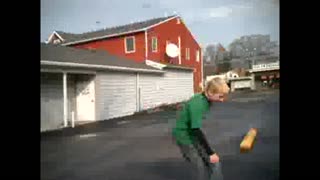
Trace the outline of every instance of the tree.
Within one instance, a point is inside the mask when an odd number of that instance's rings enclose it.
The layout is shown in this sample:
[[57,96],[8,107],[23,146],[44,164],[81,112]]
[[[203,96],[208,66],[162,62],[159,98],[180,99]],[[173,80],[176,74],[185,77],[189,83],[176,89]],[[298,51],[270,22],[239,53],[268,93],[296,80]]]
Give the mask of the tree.
[[221,43],[219,43],[215,45],[211,44],[206,47],[204,55],[204,61],[206,64],[215,65],[215,74],[223,73],[229,71],[231,67],[231,62],[230,64],[231,59],[230,52],[229,52],[223,47]]
[[213,64],[215,63],[216,55],[216,49],[215,45],[211,44],[207,46],[205,50],[204,57],[204,61],[208,64]]

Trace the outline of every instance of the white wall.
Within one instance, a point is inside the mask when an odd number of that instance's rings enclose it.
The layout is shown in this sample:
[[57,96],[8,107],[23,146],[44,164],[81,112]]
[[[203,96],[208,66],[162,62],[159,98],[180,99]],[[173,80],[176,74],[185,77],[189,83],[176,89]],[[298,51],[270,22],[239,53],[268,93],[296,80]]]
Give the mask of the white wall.
[[62,74],[60,73],[41,73],[41,95],[40,93],[41,99],[41,132],[44,131],[56,129],[64,127],[63,126],[63,87]]
[[141,94],[141,110],[152,108],[162,104],[170,104],[180,102],[189,99],[193,94],[193,71],[177,70],[167,69],[165,75],[145,74],[139,74],[139,82]]
[[137,94],[136,87],[136,73],[117,72],[113,72],[101,72],[97,73],[96,80],[96,114],[97,120],[102,120],[114,118],[133,114],[136,110],[136,92]]
[[[175,103],[187,100],[193,95],[193,71],[167,69],[165,74],[145,73],[139,73],[139,78],[137,79],[137,73],[121,72],[115,72],[111,71],[107,72],[97,72],[95,80],[95,102],[96,120],[104,120],[131,115],[138,111],[137,105],[139,105],[138,101],[141,102],[140,111],[154,107],[163,104],[168,104]],[[63,88],[62,73],[41,73],[41,131],[63,128]],[[75,94],[74,90],[75,86],[74,77],[69,77],[68,86],[68,104],[69,114],[68,118],[70,121],[71,115],[71,110],[75,110],[76,108],[74,101]],[[141,91],[141,97],[138,96],[137,80]]]

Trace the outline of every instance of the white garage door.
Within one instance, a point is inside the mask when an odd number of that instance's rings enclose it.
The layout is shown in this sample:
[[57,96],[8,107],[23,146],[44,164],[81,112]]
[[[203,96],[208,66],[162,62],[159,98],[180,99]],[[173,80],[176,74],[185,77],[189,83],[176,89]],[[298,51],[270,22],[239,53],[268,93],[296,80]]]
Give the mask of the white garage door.
[[136,96],[136,73],[112,72],[102,72],[97,74],[96,79],[96,98],[97,116],[97,120],[104,120],[128,115],[132,115],[136,111],[137,107]]
[[57,129],[62,127],[63,125],[63,91],[62,74],[54,73],[41,73],[41,128],[41,132],[43,131]]
[[140,73],[139,74],[139,84],[140,88],[139,93],[138,91],[140,97],[139,101],[140,106],[140,110],[143,110],[151,108],[162,104],[166,102],[167,101],[165,97],[163,96],[165,93],[163,87],[164,81],[164,76],[165,75],[161,74]]
[[190,98],[193,94],[193,71],[167,69],[164,75],[144,74],[139,74],[139,83],[141,94],[141,106],[140,106],[142,110],[155,107],[162,104],[170,104],[179,102],[184,101]]
[[165,84],[164,88],[166,89],[166,98],[168,99],[169,103],[174,103],[184,101],[188,99],[192,96],[194,92],[193,77],[193,71],[179,70],[168,70],[164,78]]

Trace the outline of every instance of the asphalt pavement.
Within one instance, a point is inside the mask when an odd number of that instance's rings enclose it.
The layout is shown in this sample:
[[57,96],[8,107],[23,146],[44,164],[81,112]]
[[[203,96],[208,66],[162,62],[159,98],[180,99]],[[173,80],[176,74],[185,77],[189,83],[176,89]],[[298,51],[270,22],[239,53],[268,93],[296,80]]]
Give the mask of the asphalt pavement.
[[[41,134],[41,180],[48,180],[163,180],[189,180],[192,167],[183,160],[177,147],[172,140],[170,134],[171,124],[174,123],[176,111],[161,111],[150,114],[142,114],[85,125],[72,129],[71,128],[48,133]],[[228,102],[213,105],[203,124],[203,129],[211,145],[220,155],[224,180],[274,180],[279,179],[279,90],[258,92],[242,92],[232,94]],[[252,152],[240,154],[239,146],[242,139],[252,126],[258,129],[257,139]]]

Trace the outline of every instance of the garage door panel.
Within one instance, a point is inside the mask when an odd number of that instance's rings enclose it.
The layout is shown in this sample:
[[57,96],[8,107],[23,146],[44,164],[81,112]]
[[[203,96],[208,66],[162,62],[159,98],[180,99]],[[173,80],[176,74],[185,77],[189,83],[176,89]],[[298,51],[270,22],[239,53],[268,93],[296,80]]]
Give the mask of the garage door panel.
[[41,131],[51,130],[54,129],[61,128],[63,124],[63,93],[62,74],[52,73],[41,73],[41,107]]
[[142,105],[140,106],[144,109],[151,108],[163,104],[170,104],[180,102],[189,99],[193,94],[193,72],[189,72],[178,70],[167,70],[165,74],[161,76],[152,75],[146,74],[140,74],[140,82],[139,82],[141,89],[141,99]]
[[119,117],[133,114],[136,110],[136,73],[112,72],[106,72],[104,73],[100,73],[97,75],[98,81],[98,92],[97,107],[99,111],[98,120],[102,120]]

